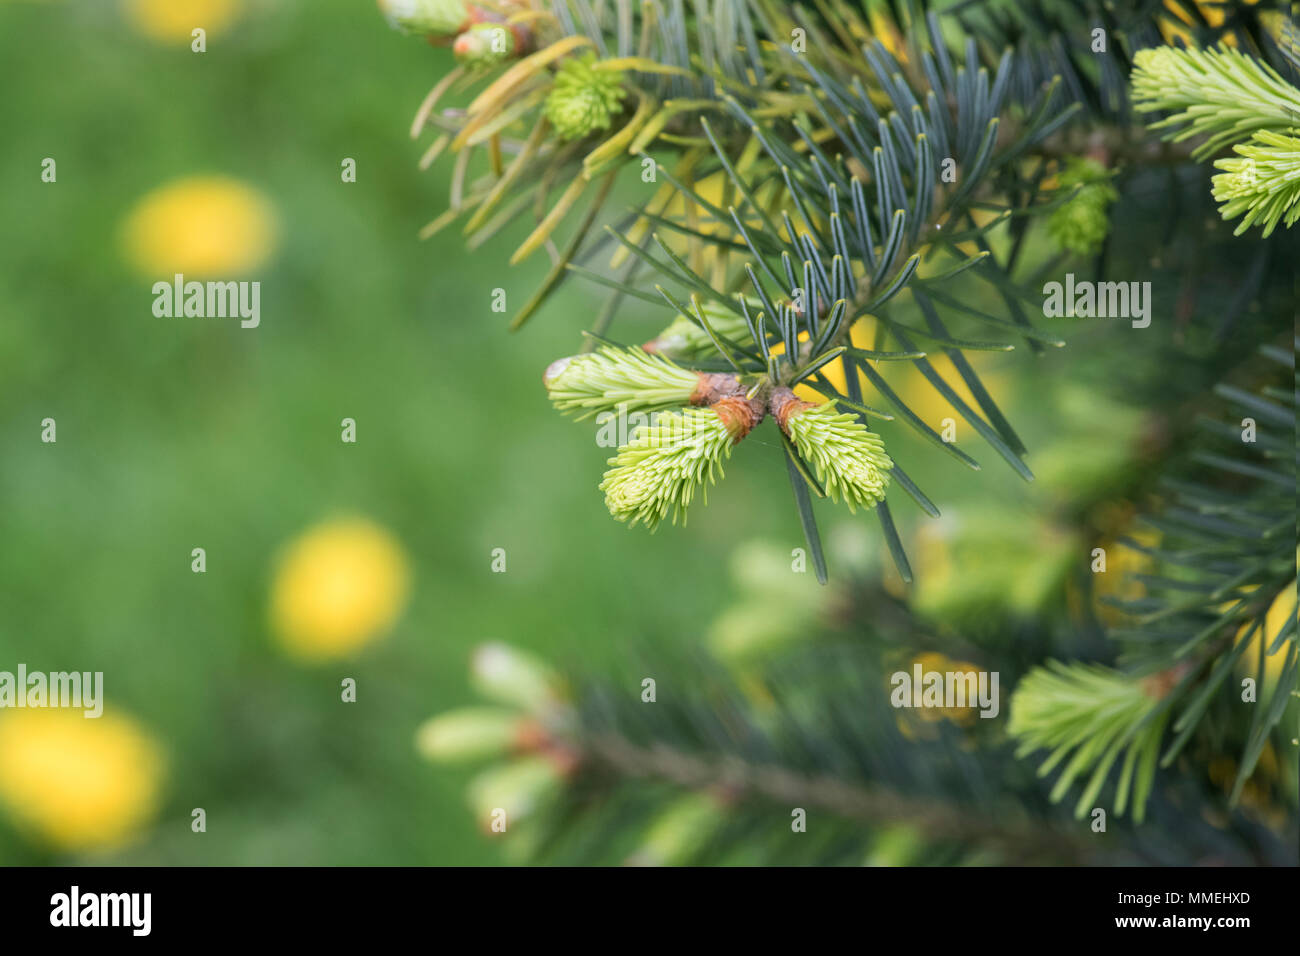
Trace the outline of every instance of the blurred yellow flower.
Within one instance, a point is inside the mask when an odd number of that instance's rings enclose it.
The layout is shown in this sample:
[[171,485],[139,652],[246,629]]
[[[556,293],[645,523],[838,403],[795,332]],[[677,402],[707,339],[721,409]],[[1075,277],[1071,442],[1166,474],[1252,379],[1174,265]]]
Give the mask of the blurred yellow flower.
[[[966,422],[951,404],[911,361],[876,361],[873,366],[893,391],[928,425],[936,431],[942,431],[943,418],[952,418],[961,429],[967,429]],[[1012,385],[1006,373],[998,369],[996,359],[986,352],[972,352],[966,356],[979,378],[1000,407],[1009,397]],[[937,373],[967,405],[978,412],[980,407],[949,358],[939,350],[931,350],[926,356]],[[857,348],[870,350],[876,347],[876,321],[868,315],[855,323],[850,332],[850,344]],[[865,375],[858,373],[862,394],[866,404],[888,411],[892,408]],[[835,361],[823,367],[820,374],[840,393],[846,393],[846,379],[841,362]],[[795,388],[796,394],[805,401],[824,402],[826,397],[809,386],[801,384]],[[783,354],[785,348],[779,344],[772,349],[773,354]],[[891,340],[884,348],[897,350],[899,346]]]
[[1121,543],[1119,536],[1126,537],[1145,547],[1154,548],[1160,544],[1160,534],[1148,526],[1131,524],[1123,528],[1122,534],[1105,540],[1101,544],[1106,556],[1105,571],[1092,573],[1094,609],[1099,620],[1110,626],[1116,626],[1128,620],[1126,613],[1105,600],[1133,601],[1147,596],[1146,585],[1134,576],[1155,571],[1155,563],[1149,555]]
[[19,825],[32,830],[62,850],[108,849],[125,843],[155,813],[163,774],[163,761],[158,747],[143,729],[130,718],[108,713],[98,718],[86,718],[80,710],[41,708],[9,711],[0,716],[0,798]]
[[[969,662],[955,661],[938,652],[924,652],[912,659],[912,666],[919,664],[923,673],[935,672],[942,674],[953,673],[961,675],[974,674],[978,680],[979,668]],[[947,707],[921,708],[915,712],[920,719],[932,722],[945,719],[962,726],[970,726],[978,714],[978,701],[970,701],[965,704]]]
[[124,12],[128,20],[137,31],[154,40],[165,43],[182,43],[189,46],[194,28],[203,28],[209,36],[225,28],[239,16],[243,8],[243,0],[124,0]]
[[[1297,614],[1297,582],[1293,581],[1289,586],[1281,590],[1269,607],[1262,630],[1257,629],[1246,648],[1238,659],[1237,665],[1239,673],[1253,677],[1257,672],[1261,640],[1265,640],[1265,651],[1284,627]],[[1279,648],[1264,657],[1264,679],[1270,687],[1278,680],[1289,655],[1290,642],[1284,642]],[[1240,643],[1251,630],[1251,623],[1247,622],[1239,628],[1234,643]]]
[[123,244],[128,260],[145,276],[164,279],[181,272],[191,279],[228,278],[243,274],[267,261],[275,246],[277,229],[274,214],[267,199],[250,187],[226,176],[210,175],[183,178],[164,185],[143,197],[130,213],[123,227]]
[[[949,400],[942,395],[912,361],[876,363],[886,382],[918,417],[935,431],[942,432],[944,419],[951,418],[956,426],[958,439],[974,437],[975,432]],[[1011,395],[1011,381],[1006,372],[1000,369],[996,353],[970,352],[965,357],[995,402],[1006,412]],[[936,372],[962,401],[979,414],[983,414],[978,403],[948,356],[931,346],[926,356]],[[918,346],[925,351],[926,343],[919,341]]]
[[344,656],[372,642],[390,629],[404,609],[410,584],[407,557],[398,541],[386,530],[364,519],[343,519],[322,524],[310,530],[293,542],[279,564],[272,587],[271,608],[272,626],[281,643],[298,658],[322,660]]
[[[855,323],[850,330],[848,345],[869,350],[872,346],[874,322],[869,318],[865,318]],[[820,374],[841,394],[847,394],[847,382],[843,362],[836,360],[822,367]],[[823,403],[828,400],[826,396],[807,384],[799,384],[794,389],[797,396],[806,402]],[[873,386],[860,371],[859,378],[864,396],[873,394]],[[784,344],[779,344],[771,349],[773,354],[784,354]],[[800,334],[799,342],[807,341],[807,334]],[[880,407],[886,403],[877,399],[874,407]],[[872,399],[864,399],[869,404],[873,404]]]
[[[1164,7],[1170,16],[1162,17],[1158,22],[1160,30],[1167,43],[1174,46],[1178,40],[1184,45],[1193,48],[1197,46],[1194,36],[1187,26],[1195,26],[1196,20],[1190,11],[1184,9],[1185,4],[1176,0],[1164,0]],[[1194,0],[1197,16],[1210,27],[1221,27],[1225,20],[1225,15],[1219,4],[1213,0]],[[1236,37],[1229,31],[1223,35],[1222,40],[1227,46],[1237,46]],[[1243,0],[1248,5],[1254,5],[1258,0]]]
[[[915,707],[898,708],[894,723],[904,738],[910,740],[927,740],[936,739],[938,735],[936,724],[944,719],[959,727],[968,729],[976,725],[980,704],[976,701],[959,706]],[[954,660],[939,652],[926,651],[914,656],[904,663],[900,660],[901,670],[910,675],[918,664],[924,673],[955,674],[974,674],[977,682],[980,669],[972,663]],[[894,687],[891,676],[886,682],[891,694]]]
[[868,7],[868,13],[872,35],[885,47],[888,52],[904,64],[908,62],[908,51],[906,41],[895,20],[878,3]]

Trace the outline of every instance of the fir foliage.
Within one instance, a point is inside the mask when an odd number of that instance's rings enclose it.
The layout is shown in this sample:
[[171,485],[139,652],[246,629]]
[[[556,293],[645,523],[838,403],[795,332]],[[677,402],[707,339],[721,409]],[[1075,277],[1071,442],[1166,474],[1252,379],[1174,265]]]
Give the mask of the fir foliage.
[[[548,860],[651,863],[1072,862],[1279,862],[1282,850],[1240,813],[1264,765],[1293,768],[1296,665],[1296,356],[1277,344],[1294,250],[1276,233],[1300,219],[1300,43],[1279,5],[1156,0],[1120,5],[1091,0],[784,2],[777,0],[559,0],[505,4],[497,11],[519,39],[508,62],[443,78],[421,108],[414,133],[436,130],[428,158],[455,153],[451,203],[428,232],[461,220],[474,249],[527,212],[531,228],[511,262],[546,251],[551,268],[511,323],[518,329],[571,277],[606,292],[581,354],[552,365],[544,380],[555,407],[581,416],[623,410],[655,413],[611,459],[600,488],[615,519],[653,529],[704,496],[737,442],[759,427],[788,474],[812,570],[827,584],[821,497],[871,511],[903,589],[913,577],[893,508],[904,497],[933,519],[941,510],[912,477],[911,431],[964,471],[981,469],[970,445],[948,441],[885,372],[903,362],[1021,479],[1032,480],[1029,450],[977,369],[980,352],[1044,353],[1066,344],[1040,316],[1043,282],[1068,270],[1153,278],[1162,330],[1143,333],[1144,361],[1101,363],[1103,377],[1128,375],[1121,404],[1081,386],[1100,434],[1070,462],[1101,475],[1086,501],[1061,502],[1051,520],[1076,524],[1068,549],[1099,532],[1079,515],[1141,499],[1147,506],[1124,543],[1146,563],[1111,594],[1102,620],[1081,611],[1077,569],[1043,572],[1030,620],[1012,615],[1007,593],[980,593],[979,614],[937,626],[914,592],[884,593],[879,568],[856,568],[814,598],[772,575],[745,597],[708,641],[716,656],[653,651],[653,672],[674,687],[647,712],[631,675],[539,676],[514,718],[482,708],[428,725],[420,744],[431,759],[496,759],[471,790],[474,807],[520,805],[534,819],[522,858]],[[902,653],[959,666],[939,648],[1006,679],[1009,720],[987,722],[959,707],[914,720],[889,704],[888,683]],[[1094,461],[1115,453],[1117,423],[1139,405],[1159,409],[1175,438],[1152,445],[1122,481]],[[1033,549],[1043,528],[989,502],[989,522],[1025,566],[1054,559]],[[1125,841],[1096,841],[1077,823],[1103,810],[1122,818]],[[1199,810],[1227,760],[1222,826]],[[791,839],[791,806],[817,813],[818,828]],[[1295,787],[1283,779],[1273,793],[1293,830]],[[436,110],[445,94],[474,90],[468,106]],[[1214,413],[1192,433],[1183,428],[1186,407]],[[638,316],[662,331],[620,334]]]

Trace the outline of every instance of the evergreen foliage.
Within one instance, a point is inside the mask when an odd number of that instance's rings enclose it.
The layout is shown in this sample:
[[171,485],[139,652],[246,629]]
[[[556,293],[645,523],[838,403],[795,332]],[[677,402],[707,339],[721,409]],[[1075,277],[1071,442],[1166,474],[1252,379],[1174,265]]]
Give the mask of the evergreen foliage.
[[[654,653],[660,696],[649,710],[630,675],[546,677],[545,708],[521,708],[512,737],[498,712],[438,718],[421,740],[436,759],[490,751],[503,760],[474,791],[478,807],[488,792],[534,816],[520,850],[529,859],[607,861],[614,846],[631,862],[845,863],[852,862],[1279,862],[1280,844],[1237,813],[1247,798],[1295,830],[1296,573],[1296,388],[1293,340],[1295,241],[1285,233],[1300,217],[1300,45],[1281,5],[1156,0],[1120,5],[1084,0],[822,0],[808,5],[767,0],[519,0],[478,6],[516,32],[515,57],[486,71],[458,68],[435,85],[414,127],[440,131],[426,159],[456,153],[450,206],[428,231],[460,219],[474,248],[530,208],[535,226],[510,261],[547,250],[551,270],[511,323],[517,329],[571,276],[609,291],[580,355],[555,363],[543,379],[557,409],[580,414],[653,412],[611,460],[600,489],[614,518],[653,529],[704,495],[736,443],[761,427],[784,460],[813,571],[828,589],[820,600],[769,579],[723,621],[711,655]],[[914,577],[892,509],[903,496],[933,519],[941,509],[913,479],[908,430],[941,451],[956,469],[981,469],[887,374],[892,362],[909,366],[1018,477],[1032,482],[1028,448],[977,368],[983,353],[1059,351],[1067,341],[1043,309],[1043,284],[1067,271],[1107,278],[1118,263],[1162,289],[1157,312],[1175,333],[1130,338],[1125,359],[1080,364],[1079,376],[1131,376],[1124,394],[1175,423],[1138,474],[1109,475],[1059,508],[1079,539],[1099,537],[1080,515],[1131,496],[1147,505],[1125,540],[1137,563],[1100,611],[1081,611],[1077,583],[1047,573],[1033,615],[1011,615],[1006,594],[981,595],[982,621],[935,622],[915,590],[903,598],[880,591],[881,570],[856,567],[832,582],[814,500],[824,497],[872,512],[902,588]],[[1003,721],[984,721],[968,703],[916,719],[888,693],[902,647],[964,673],[1002,674],[1009,692]],[[1228,762],[1221,827],[1187,810]],[[613,324],[638,309],[663,330],[638,347]],[[1075,437],[1073,466],[1087,470],[1116,439]],[[1125,818],[1123,844],[1088,837],[1098,811]],[[1131,412],[1084,388],[1090,410],[1107,427]],[[435,110],[445,93],[464,86],[479,90],[466,109]],[[1002,524],[1014,551],[1035,548],[1029,526]],[[818,828],[791,831],[791,808],[818,815]],[[1210,415],[1195,431],[1181,427],[1188,407]],[[1214,231],[1210,201],[1236,232]]]

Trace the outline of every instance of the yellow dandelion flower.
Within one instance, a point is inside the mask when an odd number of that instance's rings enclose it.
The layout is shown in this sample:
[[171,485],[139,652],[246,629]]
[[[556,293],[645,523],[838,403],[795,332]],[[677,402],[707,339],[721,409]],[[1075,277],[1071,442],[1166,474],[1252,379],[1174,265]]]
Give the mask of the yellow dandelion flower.
[[271,606],[272,627],[281,643],[293,655],[306,660],[323,660],[345,656],[368,644],[391,629],[404,608],[409,588],[409,564],[400,543],[386,530],[364,519],[343,519],[322,524],[310,530],[293,542],[279,564],[272,587]]
[[106,713],[98,718],[86,718],[79,709],[42,708],[10,711],[0,716],[0,799],[18,824],[62,850],[108,849],[124,844],[152,817],[156,809],[163,773],[163,762],[158,746],[136,722],[119,714]]
[[246,184],[228,177],[212,175],[183,178],[167,184],[144,196],[130,213],[123,227],[123,245],[127,258],[140,273],[151,278],[166,278],[181,272],[191,279],[232,278],[264,264],[274,250],[277,230],[274,214],[267,199]]
[[194,28],[203,28],[209,36],[223,30],[236,20],[243,10],[243,0],[124,0],[123,11],[128,21],[138,32],[158,42],[190,44]]

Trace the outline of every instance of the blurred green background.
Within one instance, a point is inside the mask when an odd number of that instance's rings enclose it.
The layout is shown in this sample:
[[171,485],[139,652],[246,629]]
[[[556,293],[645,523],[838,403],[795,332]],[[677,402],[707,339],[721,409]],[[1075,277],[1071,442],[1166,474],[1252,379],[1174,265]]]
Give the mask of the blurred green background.
[[[132,714],[161,746],[168,762],[160,810],[134,845],[94,860],[153,864],[492,863],[499,857],[464,807],[464,775],[424,766],[411,743],[426,716],[472,698],[464,677],[470,648],[491,638],[539,648],[557,662],[607,660],[630,635],[686,641],[725,598],[708,587],[729,548],[729,525],[799,535],[792,508],[759,509],[769,490],[789,497],[778,460],[747,469],[744,448],[724,488],[687,529],[650,536],[609,521],[596,487],[608,449],[549,409],[539,378],[549,359],[575,351],[597,294],[573,287],[520,335],[508,335],[489,298],[498,285],[519,305],[544,273],[544,262],[506,269],[513,234],[471,255],[454,228],[423,244],[415,233],[445,206],[449,163],[421,175],[408,129],[418,101],[449,65],[449,54],[391,32],[372,4],[338,0],[249,4],[229,29],[209,33],[207,53],[145,37],[117,5],[0,1],[0,53],[9,81],[0,105],[6,224],[0,276],[0,380],[4,457],[0,472],[0,669],[104,671],[108,711]],[[261,328],[243,330],[235,320],[154,317],[151,284],[124,261],[120,225],[143,194],[179,176],[231,175],[266,195],[281,223],[279,252],[247,277],[262,281]],[[268,593],[276,552],[305,529],[334,515],[363,515],[391,530],[411,560],[412,600],[393,631],[352,660],[306,668],[281,654],[267,628]],[[56,851],[0,814],[0,863],[39,863],[93,858]],[[341,418],[358,421],[357,444],[340,442]],[[207,573],[191,573],[191,548],[207,549]],[[193,807],[208,811],[207,834],[190,832]],[[39,441],[43,418],[57,419],[57,444]],[[357,703],[340,702],[342,678],[357,679]],[[357,182],[341,183],[342,158],[356,158]],[[40,181],[43,158],[57,159],[57,183]],[[507,573],[491,573],[491,550],[506,549]]]
[[[449,162],[421,174],[408,126],[421,97],[449,68],[449,54],[391,32],[370,1],[241,2],[233,23],[210,34],[204,54],[146,35],[125,4],[0,1],[0,55],[9,79],[0,107],[6,224],[0,263],[0,436],[0,669],[104,671],[108,713],[129,714],[166,756],[157,810],[130,844],[109,850],[56,846],[0,810],[0,863],[111,862],[154,864],[492,864],[504,859],[464,805],[468,773],[425,765],[412,748],[416,728],[428,715],[476,700],[464,679],[471,648],[490,639],[531,647],[562,668],[600,669],[633,645],[692,645],[732,600],[727,561],[737,543],[759,537],[789,549],[804,544],[773,433],[763,429],[737,448],[724,481],[683,528],[650,535],[610,521],[596,488],[608,450],[596,445],[594,423],[574,424],[551,411],[539,379],[549,360],[574,352],[602,297],[572,282],[518,335],[491,308],[492,289],[504,287],[513,311],[538,284],[547,263],[505,267],[527,224],[470,253],[454,227],[421,244],[416,232],[446,207]],[[1088,549],[1038,523],[1008,523],[999,514],[1052,514],[1064,484],[1094,495],[1138,467],[1142,419],[1081,384],[1063,384],[1059,352],[1028,363],[1020,350],[980,366],[1030,448],[1040,482],[1026,487],[980,442],[970,449],[987,467],[970,474],[896,425],[884,434],[897,458],[954,522],[965,500],[1001,535],[993,544],[1045,576],[1018,608],[1031,614],[1039,591],[1086,566]],[[243,277],[262,282],[261,327],[245,331],[234,319],[155,318],[151,285],[170,274],[142,275],[125,258],[122,225],[141,198],[174,179],[207,173],[233,177],[261,193],[276,212],[280,240],[272,257]],[[277,554],[306,530],[335,516],[361,515],[389,530],[410,560],[411,599],[392,630],[351,658],[305,666],[278,647],[267,617]],[[879,550],[875,521],[821,505],[829,539]],[[646,340],[671,317],[634,302],[614,332],[624,341]],[[1077,354],[1107,355],[1119,324],[1072,329]],[[987,548],[967,557],[968,581],[1003,592]],[[890,497],[909,539],[919,513],[902,495]],[[340,419],[357,420],[357,443],[340,442]],[[206,548],[207,573],[191,572],[192,548]],[[40,441],[44,418],[57,419],[58,443]],[[340,701],[340,681],[357,680],[357,702]],[[207,833],[190,831],[194,807],[206,809]],[[41,181],[43,158],[57,159],[57,182]],[[343,158],[356,159],[357,182],[340,181]],[[507,572],[492,573],[492,549],[506,549]],[[1171,334],[1156,325],[1145,342]]]

